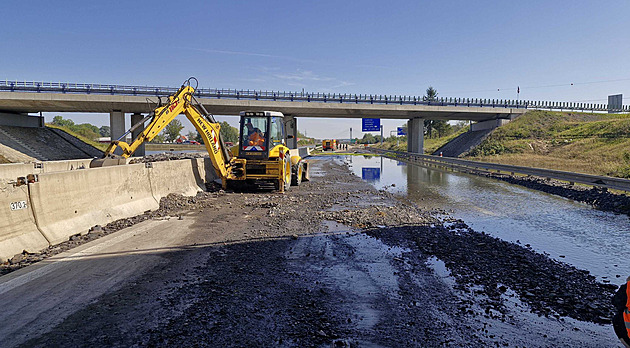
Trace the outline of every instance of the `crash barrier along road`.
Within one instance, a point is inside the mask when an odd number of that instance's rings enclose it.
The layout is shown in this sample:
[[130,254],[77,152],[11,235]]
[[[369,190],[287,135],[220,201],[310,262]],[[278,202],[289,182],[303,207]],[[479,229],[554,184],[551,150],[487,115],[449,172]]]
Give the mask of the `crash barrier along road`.
[[[158,208],[160,199],[170,193],[193,195],[205,189],[205,183],[215,180],[215,173],[210,160],[205,158],[144,163],[88,169],[45,172],[45,169],[77,168],[74,160],[64,164],[43,162],[41,168],[35,168],[33,164],[5,165],[0,166],[0,259],[5,260],[23,251],[35,252],[67,240],[71,236],[86,232],[95,225],[104,225],[118,219],[134,216]],[[17,174],[22,177],[28,175],[28,179],[15,177],[11,181],[6,177]],[[89,167],[89,160],[85,160]]]
[[0,164],[0,183],[13,182],[19,177],[25,177],[29,174],[38,174],[72,170],[89,168],[91,159],[64,160],[27,163],[22,163]]
[[630,192],[630,180],[619,178],[578,173],[546,169],[507,165],[483,162],[472,161],[455,158],[440,157],[436,156],[405,152],[386,150],[375,148],[368,148],[372,152],[379,153],[395,159],[400,159],[427,165],[432,165],[468,171],[479,172],[488,172],[495,171],[499,173],[504,172],[514,175],[515,173],[535,176],[559,180],[568,182],[572,184],[576,183]]
[[3,261],[24,250],[35,251],[43,249],[49,246],[49,242],[40,232],[35,222],[33,212],[30,207],[28,187],[25,185],[17,187],[10,184],[0,186],[0,257]]

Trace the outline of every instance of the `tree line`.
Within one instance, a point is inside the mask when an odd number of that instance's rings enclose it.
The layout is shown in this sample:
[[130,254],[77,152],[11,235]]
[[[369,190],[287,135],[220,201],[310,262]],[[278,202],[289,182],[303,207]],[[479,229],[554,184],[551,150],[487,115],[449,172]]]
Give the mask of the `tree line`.
[[[182,135],[182,131],[184,127],[181,121],[175,119],[168,124],[161,133],[156,136],[152,141],[154,143],[159,143],[172,142]],[[232,126],[227,121],[219,122],[220,126],[220,133],[224,141],[234,143],[238,142],[238,129]],[[188,140],[193,140],[203,144],[203,140],[200,134],[195,130],[193,131],[188,131],[185,135]]]
[[[50,124],[70,131],[91,140],[96,141],[101,137],[111,137],[110,126],[97,127],[89,123],[76,124],[70,119],[66,119],[61,116],[55,116]],[[184,128],[181,120],[173,119],[150,143],[162,143],[173,142],[182,135]],[[229,142],[236,144],[239,140],[239,132],[237,128],[232,126],[226,121],[219,122],[220,132],[225,142]],[[190,131],[185,134],[188,140],[193,140],[203,144],[202,136],[196,130]],[[298,131],[299,144],[302,145],[312,143],[314,139],[305,137],[305,135]]]
[[[111,137],[111,132],[109,126],[98,127],[89,123],[76,124],[73,120],[64,118],[61,116],[55,116],[50,124],[72,132],[93,141],[97,141],[102,137]],[[184,128],[181,121],[175,119],[168,124],[151,142],[156,143],[174,142],[181,134]],[[232,126],[228,122],[224,121],[219,123],[221,127],[220,132],[225,142],[230,142],[234,143],[238,142],[238,129]],[[185,136],[190,140],[194,140],[203,144],[202,136],[196,131],[189,131]]]
[[51,124],[61,128],[67,129],[74,133],[75,133],[91,140],[98,140],[99,137],[110,137],[110,127],[108,126],[97,127],[89,123],[76,124],[70,119],[65,119],[61,116],[55,116],[52,121]]

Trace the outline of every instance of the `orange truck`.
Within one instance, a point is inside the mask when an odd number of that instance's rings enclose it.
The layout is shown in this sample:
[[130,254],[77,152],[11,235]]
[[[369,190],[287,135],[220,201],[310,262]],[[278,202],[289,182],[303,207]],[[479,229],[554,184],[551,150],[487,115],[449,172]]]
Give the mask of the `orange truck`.
[[336,140],[326,139],[322,141],[322,147],[323,151],[325,151],[329,150],[334,151],[336,148]]

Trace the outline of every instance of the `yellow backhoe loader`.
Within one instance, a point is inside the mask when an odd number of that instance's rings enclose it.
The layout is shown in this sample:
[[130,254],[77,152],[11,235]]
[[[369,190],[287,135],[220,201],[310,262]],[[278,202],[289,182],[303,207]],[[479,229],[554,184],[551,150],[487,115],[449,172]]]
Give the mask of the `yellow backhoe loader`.
[[[309,179],[309,163],[286,146],[287,140],[284,123],[284,114],[276,111],[241,111],[240,116],[240,132],[238,150],[234,154],[226,147],[220,132],[220,125],[194,97],[195,89],[190,84],[197,79],[189,78],[178,91],[169,97],[166,105],[158,106],[146,117],[131,128],[117,140],[111,142],[104,154],[103,158],[93,160],[90,167],[99,167],[126,163],[126,159],[131,156],[140,145],[155,138],[176,116],[183,114],[189,119],[201,136],[218,177],[220,178],[224,189],[230,187],[237,188],[247,185],[255,185],[259,187],[272,187],[283,193],[292,185],[297,185]],[[148,119],[152,120],[139,135],[129,143],[123,141],[127,135],[143,125]],[[114,152],[119,147],[122,151],[122,155],[115,155]]]

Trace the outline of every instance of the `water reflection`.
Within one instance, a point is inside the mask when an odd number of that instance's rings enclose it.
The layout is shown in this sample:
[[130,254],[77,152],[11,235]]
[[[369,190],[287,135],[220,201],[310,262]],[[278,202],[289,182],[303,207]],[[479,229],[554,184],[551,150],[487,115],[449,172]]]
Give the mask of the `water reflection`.
[[615,283],[620,283],[630,272],[630,250],[624,247],[630,234],[630,221],[627,216],[598,211],[589,206],[560,197],[482,177],[411,165],[381,157],[364,158],[355,156],[350,166],[356,175],[362,176],[363,167],[380,169],[380,175],[369,180],[375,187],[408,196],[411,200],[428,209],[441,208],[452,212],[452,216],[462,219],[477,231],[483,231],[505,240],[531,245],[536,251],[549,253],[551,257],[590,271],[598,277],[606,277]]
[[420,192],[423,190],[427,183],[431,185],[443,185],[447,184],[447,177],[444,172],[429,169],[429,168],[413,165],[405,166],[406,170],[407,186],[407,193],[411,192],[414,193]]
[[[371,167],[363,166],[361,169],[361,175],[362,179],[368,182],[374,183],[380,181],[380,177],[383,167],[383,159],[384,158],[380,157],[380,167]],[[365,158],[369,158],[371,156],[362,156]],[[350,156],[348,157],[352,157],[354,156]]]

